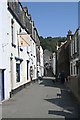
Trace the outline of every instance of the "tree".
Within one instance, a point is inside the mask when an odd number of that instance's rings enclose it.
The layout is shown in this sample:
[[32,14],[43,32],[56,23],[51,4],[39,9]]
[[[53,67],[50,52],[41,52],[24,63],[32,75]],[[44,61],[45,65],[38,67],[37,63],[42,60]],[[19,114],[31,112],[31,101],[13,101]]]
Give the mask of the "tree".
[[50,37],[44,38],[41,36],[40,37],[40,42],[43,49],[43,50],[47,49],[52,52],[55,52],[56,50],[56,45],[58,41],[60,45],[61,42],[65,42],[66,38],[67,37],[53,37],[55,38]]

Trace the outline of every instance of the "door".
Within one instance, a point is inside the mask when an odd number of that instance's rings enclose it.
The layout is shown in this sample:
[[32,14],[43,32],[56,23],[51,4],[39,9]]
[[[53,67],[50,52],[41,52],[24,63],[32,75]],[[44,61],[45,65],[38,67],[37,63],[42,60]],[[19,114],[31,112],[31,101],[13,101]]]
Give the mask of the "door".
[[27,81],[29,78],[29,61],[27,59]]
[[12,92],[13,84],[13,59],[10,59],[10,74],[11,86],[11,90]]
[[2,70],[2,100],[4,100],[4,70]]
[[0,100],[4,100],[4,70],[0,70]]
[[0,70],[0,100],[1,102],[2,94],[2,70]]
[[20,64],[18,63],[16,63],[16,82],[20,82]]

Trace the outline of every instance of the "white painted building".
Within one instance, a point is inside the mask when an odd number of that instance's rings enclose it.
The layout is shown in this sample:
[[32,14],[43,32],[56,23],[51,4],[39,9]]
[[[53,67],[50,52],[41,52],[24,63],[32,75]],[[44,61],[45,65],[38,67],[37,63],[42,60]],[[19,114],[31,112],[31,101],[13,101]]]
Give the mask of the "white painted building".
[[54,51],[53,55],[53,59],[52,61],[53,67],[53,74],[56,75],[56,53]]
[[80,28],[78,28],[73,35],[71,35],[73,34],[69,35],[70,43],[70,76],[68,81],[70,90],[71,90],[74,95],[77,99],[77,101],[78,99],[80,103],[80,88],[79,90],[80,86],[80,81],[79,83],[80,79]]
[[79,29],[77,29],[75,33],[72,37],[70,35],[70,42],[71,40],[70,45],[70,76],[77,76],[79,73],[79,67],[77,67],[77,63],[79,60],[79,36],[78,38],[79,34]]
[[[34,80],[37,78],[37,74],[36,57],[36,43],[32,36],[30,35],[32,34],[33,35],[34,31],[33,33],[31,18],[25,18],[28,19],[28,28],[25,27],[25,22],[26,22],[24,18],[25,17],[27,16],[27,11],[25,16],[24,12],[25,13],[20,3],[18,2],[16,2],[16,5],[11,2],[7,4],[7,2],[3,2],[1,3],[0,4],[0,9],[1,7],[0,14],[1,19],[0,22],[0,100],[4,100],[9,99],[14,92],[14,91],[23,86],[23,87],[28,83],[31,81],[30,74],[30,68],[32,65],[33,69],[33,76],[32,80]],[[17,11],[16,10],[16,6],[18,7],[18,11]],[[17,16],[19,15],[23,15],[21,16]],[[21,17],[22,19],[18,18]],[[17,12],[18,12],[20,13],[18,14]],[[30,33],[31,31],[31,34]]]
[[40,47],[40,73],[42,78],[44,75],[44,67],[43,54],[43,50],[41,46]]
[[[0,23],[0,99],[2,100],[8,98],[9,98],[9,93],[11,88],[10,83],[12,81],[8,81],[10,80],[10,76],[9,73],[10,75],[9,67],[10,67],[8,63],[10,62],[10,58],[9,60],[10,55],[9,50],[10,52],[9,44],[10,46],[9,39],[9,29],[10,19],[8,22],[8,18],[9,16],[8,15],[7,6],[5,2],[1,2],[3,3],[0,3],[0,9],[1,7],[0,14],[1,18]],[[4,12],[4,16],[3,14]],[[7,92],[8,90],[8,94]]]

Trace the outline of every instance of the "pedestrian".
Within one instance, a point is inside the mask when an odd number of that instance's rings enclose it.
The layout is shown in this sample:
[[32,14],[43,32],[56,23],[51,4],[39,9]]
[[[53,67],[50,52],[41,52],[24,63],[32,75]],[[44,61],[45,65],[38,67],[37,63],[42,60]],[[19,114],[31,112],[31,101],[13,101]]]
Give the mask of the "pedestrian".
[[62,71],[59,76],[60,80],[60,83],[63,84],[65,83],[65,75],[64,71]]

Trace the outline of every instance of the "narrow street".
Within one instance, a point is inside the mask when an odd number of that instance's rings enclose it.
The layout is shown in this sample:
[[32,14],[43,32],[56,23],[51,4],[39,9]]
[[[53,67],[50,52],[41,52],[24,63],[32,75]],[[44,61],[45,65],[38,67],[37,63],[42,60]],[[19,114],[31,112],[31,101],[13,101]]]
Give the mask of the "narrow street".
[[66,120],[68,118],[78,118],[79,112],[79,107],[75,101],[67,87],[64,86],[66,85],[62,85],[58,83],[54,83],[53,80],[55,78],[49,77],[44,77],[43,80],[40,81],[40,84],[36,82],[28,86],[19,92],[14,95],[11,99],[5,102],[3,102],[2,109],[2,118],[63,118],[63,120]]

